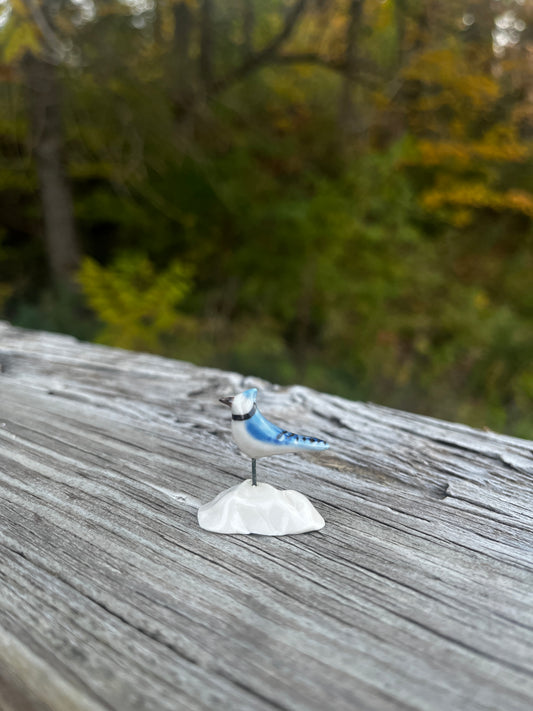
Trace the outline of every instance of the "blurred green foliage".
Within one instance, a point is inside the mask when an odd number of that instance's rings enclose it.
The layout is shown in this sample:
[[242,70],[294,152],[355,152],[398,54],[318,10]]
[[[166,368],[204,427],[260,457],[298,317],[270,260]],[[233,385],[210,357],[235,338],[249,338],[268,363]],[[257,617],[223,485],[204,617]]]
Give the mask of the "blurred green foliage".
[[164,352],[169,346],[171,351],[174,342],[187,336],[194,337],[194,329],[187,335],[187,327],[192,321],[180,313],[179,306],[190,289],[191,280],[187,270],[177,261],[157,273],[147,256],[128,253],[118,256],[110,266],[102,267],[93,259],[86,257],[79,272],[79,280],[87,299],[88,304],[99,317],[105,326],[99,336],[101,342],[128,349]]
[[[281,47],[249,72],[235,70],[275,38],[285,22],[286,3],[210,3],[211,55],[206,58],[200,20],[205,2],[149,2],[143,12],[117,0],[80,21],[73,3],[57,0],[55,23],[76,51],[60,68],[64,97],[64,120],[77,226],[85,255],[79,274],[80,293],[66,295],[47,281],[34,174],[24,133],[23,83],[16,70],[17,44],[11,39],[8,61],[16,69],[0,86],[1,121],[0,140],[6,163],[0,172],[0,213],[7,218],[0,248],[0,304],[4,316],[21,325],[62,330],[120,347],[140,349],[262,376],[281,383],[298,382],[328,391],[529,437],[533,437],[533,264],[532,77],[523,69],[532,35],[522,3],[447,2],[365,1],[357,33],[357,73],[347,80],[345,68],[351,3],[338,1],[309,3]],[[517,29],[497,46],[492,33],[503,12],[512,13]],[[253,32],[244,38],[243,12],[252,10]],[[192,35],[185,37],[177,13],[191,21]],[[340,109],[347,81],[351,104]],[[201,75],[209,59],[215,78]]]

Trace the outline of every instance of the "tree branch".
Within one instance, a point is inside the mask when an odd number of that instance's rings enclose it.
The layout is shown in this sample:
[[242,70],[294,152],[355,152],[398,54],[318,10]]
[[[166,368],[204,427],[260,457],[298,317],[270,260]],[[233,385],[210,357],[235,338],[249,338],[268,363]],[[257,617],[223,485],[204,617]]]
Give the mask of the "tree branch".
[[306,8],[308,0],[297,0],[286,16],[284,24],[279,33],[261,50],[251,54],[237,67],[227,75],[213,82],[209,93],[212,95],[219,93],[227,88],[232,84],[244,78],[249,74],[261,66],[272,61],[281,47],[289,38],[293,32],[297,24],[298,20]]
[[[240,65],[224,76],[204,88],[208,92],[202,96],[208,99],[214,97],[253,72],[267,65],[313,64],[342,74],[349,83],[361,82],[368,86],[373,86],[369,78],[376,69],[368,62],[359,60],[357,70],[353,67],[350,73],[346,58],[338,60],[329,60],[319,54],[312,52],[291,53],[281,54],[279,50],[292,34],[300,17],[306,8],[309,0],[298,0],[289,11],[281,30],[264,48],[245,57]],[[193,109],[200,98],[198,93],[191,91],[176,107],[177,116],[180,120]],[[364,76],[365,70],[369,76]]]
[[318,54],[311,52],[300,53],[278,54],[270,60],[270,64],[279,64],[283,65],[300,64],[312,64],[338,73],[344,76],[346,80],[354,84],[361,84],[370,88],[378,88],[382,85],[377,76],[377,71],[375,66],[369,61],[359,61],[359,65],[355,71],[349,74],[346,59],[330,60]]
[[279,54],[272,58],[270,63],[275,64],[311,64],[321,66],[330,70],[342,73],[346,72],[346,65],[345,61],[339,61],[329,60],[313,52],[309,52],[305,53],[301,53]]

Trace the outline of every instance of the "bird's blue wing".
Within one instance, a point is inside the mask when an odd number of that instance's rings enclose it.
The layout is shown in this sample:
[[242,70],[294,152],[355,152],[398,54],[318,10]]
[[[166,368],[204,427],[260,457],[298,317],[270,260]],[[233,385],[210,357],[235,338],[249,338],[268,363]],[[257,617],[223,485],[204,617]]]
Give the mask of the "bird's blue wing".
[[281,436],[285,432],[281,428],[267,420],[258,410],[252,417],[246,421],[246,429],[249,435],[258,441],[276,443],[281,443]]
[[318,438],[305,435],[300,435],[282,429],[268,420],[257,410],[255,414],[250,419],[246,420],[245,426],[248,433],[251,437],[258,441],[272,444],[281,448],[288,447],[292,449],[309,449],[318,450],[330,447],[325,441]]

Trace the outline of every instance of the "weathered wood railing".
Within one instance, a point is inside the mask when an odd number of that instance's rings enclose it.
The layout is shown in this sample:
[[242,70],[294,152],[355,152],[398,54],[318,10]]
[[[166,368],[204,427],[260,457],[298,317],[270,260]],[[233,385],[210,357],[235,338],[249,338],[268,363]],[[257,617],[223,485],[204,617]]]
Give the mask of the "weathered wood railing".
[[[416,709],[525,711],[533,708],[533,443],[315,392],[302,387],[278,388],[254,379],[151,356],[79,343],[68,337],[18,330],[0,323],[0,710],[23,711],[243,709],[360,710]],[[231,442],[228,412],[217,398],[259,384],[262,410],[281,424],[328,438],[332,449],[318,457],[293,455],[262,461],[260,471],[275,487],[295,488],[308,496],[327,521],[321,532],[281,538],[215,535],[197,527],[196,506],[248,476],[249,464]]]

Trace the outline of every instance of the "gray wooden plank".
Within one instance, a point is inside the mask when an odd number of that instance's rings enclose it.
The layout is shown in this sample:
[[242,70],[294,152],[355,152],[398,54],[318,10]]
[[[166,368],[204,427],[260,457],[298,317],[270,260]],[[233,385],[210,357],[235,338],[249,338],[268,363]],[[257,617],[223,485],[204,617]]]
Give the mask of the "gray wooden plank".
[[[79,343],[68,337],[24,331],[0,323],[0,655],[5,709],[32,703],[35,708],[186,709],[230,708],[241,709],[530,709],[533,702],[532,442],[317,393],[302,387],[278,388],[260,380],[152,356]],[[321,457],[291,456],[262,460],[258,472],[276,486],[297,489],[308,495],[327,521],[324,531],[292,537],[219,536],[199,529],[195,517],[197,505],[248,476],[249,461],[234,450],[226,411],[217,398],[253,385],[261,386],[262,410],[282,424],[325,436],[333,447]],[[44,674],[51,682],[45,687],[37,681]]]

